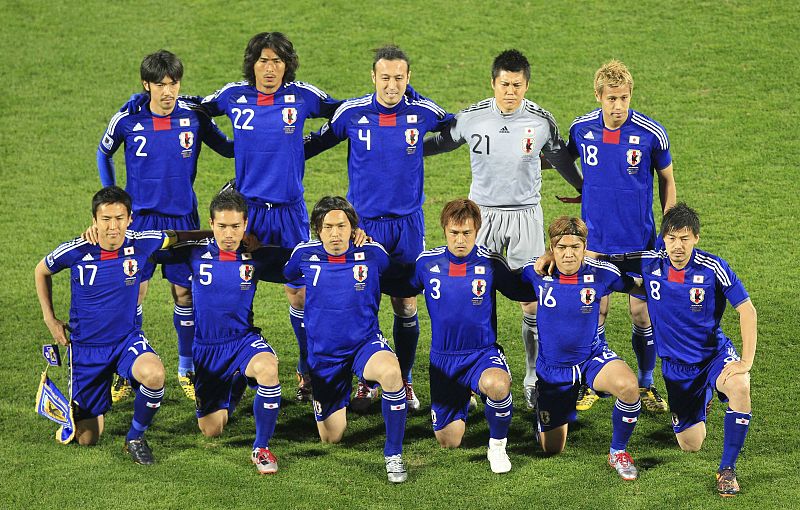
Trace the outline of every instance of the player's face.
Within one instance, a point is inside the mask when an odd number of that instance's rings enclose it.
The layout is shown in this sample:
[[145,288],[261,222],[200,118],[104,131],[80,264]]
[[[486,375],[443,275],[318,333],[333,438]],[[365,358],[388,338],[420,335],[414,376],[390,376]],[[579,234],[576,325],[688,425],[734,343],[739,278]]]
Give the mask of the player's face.
[[123,203],[105,203],[98,206],[93,221],[93,225],[97,228],[99,243],[102,248],[108,251],[116,250],[124,241],[126,231],[131,222],[131,213]]
[[457,224],[450,220],[445,229],[445,234],[449,251],[458,257],[466,257],[471,252],[475,245],[477,232],[475,228],[473,220],[471,218],[462,223]]
[[348,218],[344,211],[340,210],[332,210],[325,215],[319,232],[319,236],[325,250],[332,255],[340,255],[348,249],[352,234],[352,227]]
[[222,249],[226,251],[234,251],[238,249],[244,236],[247,225],[247,220],[243,212],[232,210],[223,210],[221,211],[214,211],[214,217],[210,219],[210,223],[217,245]]
[[493,88],[497,105],[503,113],[510,113],[516,110],[521,104],[528,89],[529,85],[523,72],[513,72],[501,70],[498,75],[492,82],[492,88]]
[[285,62],[279,57],[275,51],[269,48],[264,48],[259,59],[254,63],[254,71],[256,87],[260,92],[270,94],[276,92],[282,84],[286,68]]
[[595,92],[596,99],[601,105],[605,125],[610,128],[614,129],[622,125],[628,117],[632,92],[629,85],[613,87],[605,85],[601,93]]
[[680,230],[674,230],[667,233],[663,236],[666,249],[672,265],[678,269],[685,267],[688,263],[691,257],[694,247],[699,241],[699,236],[695,235],[688,227]]
[[557,243],[551,246],[556,265],[560,273],[567,275],[575,274],[580,268],[586,252],[586,248],[585,241],[580,237],[573,235],[565,235],[560,238]]
[[164,76],[162,80],[158,82],[143,82],[143,86],[150,94],[150,108],[152,112],[158,115],[168,115],[173,111],[180,91],[180,82],[168,76]]
[[406,91],[410,78],[410,73],[407,62],[403,60],[390,60],[380,59],[375,65],[372,75],[372,80],[376,87],[377,99],[380,104],[389,108],[393,107],[399,103]]

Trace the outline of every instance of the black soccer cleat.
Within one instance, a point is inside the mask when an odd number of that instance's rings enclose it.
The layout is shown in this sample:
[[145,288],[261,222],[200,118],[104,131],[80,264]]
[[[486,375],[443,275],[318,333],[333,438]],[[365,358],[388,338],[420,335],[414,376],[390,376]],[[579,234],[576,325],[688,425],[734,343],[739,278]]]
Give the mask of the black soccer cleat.
[[142,465],[150,465],[154,464],[154,459],[152,451],[144,438],[140,438],[126,441],[124,449],[135,463]]

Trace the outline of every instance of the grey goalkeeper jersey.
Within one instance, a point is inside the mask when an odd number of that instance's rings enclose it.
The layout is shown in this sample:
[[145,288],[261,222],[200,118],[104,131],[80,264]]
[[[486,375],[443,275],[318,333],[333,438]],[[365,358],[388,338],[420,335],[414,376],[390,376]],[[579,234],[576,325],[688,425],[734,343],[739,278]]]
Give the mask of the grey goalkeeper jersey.
[[480,205],[510,209],[525,209],[539,204],[541,197],[541,171],[540,152],[579,193],[582,187],[582,178],[551,114],[533,102],[525,99],[519,109],[509,114],[502,114],[497,107],[494,98],[487,98],[457,113],[449,129],[436,136],[426,139],[424,143],[425,156],[451,151],[463,144],[467,143],[470,151],[472,178],[470,198]]

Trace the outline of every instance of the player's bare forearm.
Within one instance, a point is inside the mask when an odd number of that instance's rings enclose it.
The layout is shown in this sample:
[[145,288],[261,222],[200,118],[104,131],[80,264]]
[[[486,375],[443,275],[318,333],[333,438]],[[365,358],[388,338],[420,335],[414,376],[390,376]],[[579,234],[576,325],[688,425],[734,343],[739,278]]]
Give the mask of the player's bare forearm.
[[179,243],[185,242],[196,241],[213,237],[213,231],[209,230],[197,230],[185,231],[167,230],[165,232],[167,236],[163,246],[162,244],[162,249],[166,249]]
[[657,172],[659,185],[659,197],[662,208],[662,215],[670,208],[675,205],[677,198],[676,184],[674,178],[672,163],[665,168]]
[[735,308],[739,314],[742,343],[741,360],[747,365],[748,369],[752,366],[756,350],[757,338],[757,313],[755,308],[749,299]]
[[52,300],[52,274],[42,260],[36,267],[34,273],[37,295],[42,312],[43,320],[47,327],[53,339],[60,345],[67,345],[69,342],[66,336],[65,327],[65,323],[59,320],[55,315]]

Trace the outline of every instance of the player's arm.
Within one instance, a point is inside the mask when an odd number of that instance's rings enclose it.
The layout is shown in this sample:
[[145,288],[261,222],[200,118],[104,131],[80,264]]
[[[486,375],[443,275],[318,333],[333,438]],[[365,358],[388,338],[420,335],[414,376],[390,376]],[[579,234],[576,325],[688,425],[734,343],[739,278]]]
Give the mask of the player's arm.
[[115,167],[111,155],[105,153],[102,149],[98,148],[96,156],[98,172],[102,186],[106,187],[116,184],[115,177]]
[[757,336],[757,315],[756,310],[751,301],[748,299],[734,308],[739,314],[742,343],[741,359],[727,364],[721,372],[719,377],[725,382],[729,377],[738,374],[745,374],[749,372],[752,367],[756,350]]
[[335,133],[330,120],[322,126],[319,131],[310,133],[303,138],[305,158],[307,160],[337,145],[344,138],[339,136]]
[[234,140],[229,139],[220,129],[213,120],[202,113],[198,115],[201,120],[203,127],[203,142],[220,155],[227,158],[234,158]]
[[275,283],[288,283],[282,272],[291,255],[291,250],[279,246],[267,245],[261,246],[256,250],[252,252],[252,257],[257,265],[257,279]]
[[121,113],[117,113],[111,120],[98,145],[96,157],[98,171],[101,183],[104,187],[116,184],[115,175],[115,166],[112,158],[114,154],[123,142],[123,138],[120,132],[122,128],[119,124]]
[[214,237],[213,231],[209,230],[193,230],[189,231],[169,230],[165,230],[164,233],[165,234],[163,242],[160,249],[163,250],[174,246],[180,243],[184,243],[201,240]]
[[44,321],[53,339],[59,344],[63,346],[68,345],[69,341],[66,336],[66,323],[58,319],[55,314],[52,299],[52,273],[45,264],[43,259],[37,265],[34,272],[35,285]]
[[576,159],[561,136],[557,125],[552,117],[548,113],[547,118],[549,126],[550,137],[542,148],[542,155],[571,186],[575,189],[577,194],[580,196],[582,192],[583,178],[575,163]]
[[444,129],[432,136],[427,137],[423,143],[423,156],[430,156],[452,151],[456,149],[465,143],[464,138],[454,139],[453,132],[457,132],[458,122],[458,118],[454,118]]
[[302,271],[300,266],[300,262],[301,256],[296,247],[292,253],[289,259],[283,269],[283,273],[287,281],[291,282],[299,279],[303,277]]
[[674,178],[672,162],[669,165],[662,169],[657,171],[659,190],[659,197],[662,208],[662,215],[670,208],[675,205],[677,192]]
[[512,271],[504,260],[498,259],[494,261],[494,281],[496,289],[500,291],[505,297],[511,300],[521,302],[532,302],[537,300],[533,287],[528,281],[523,278],[523,270]]

